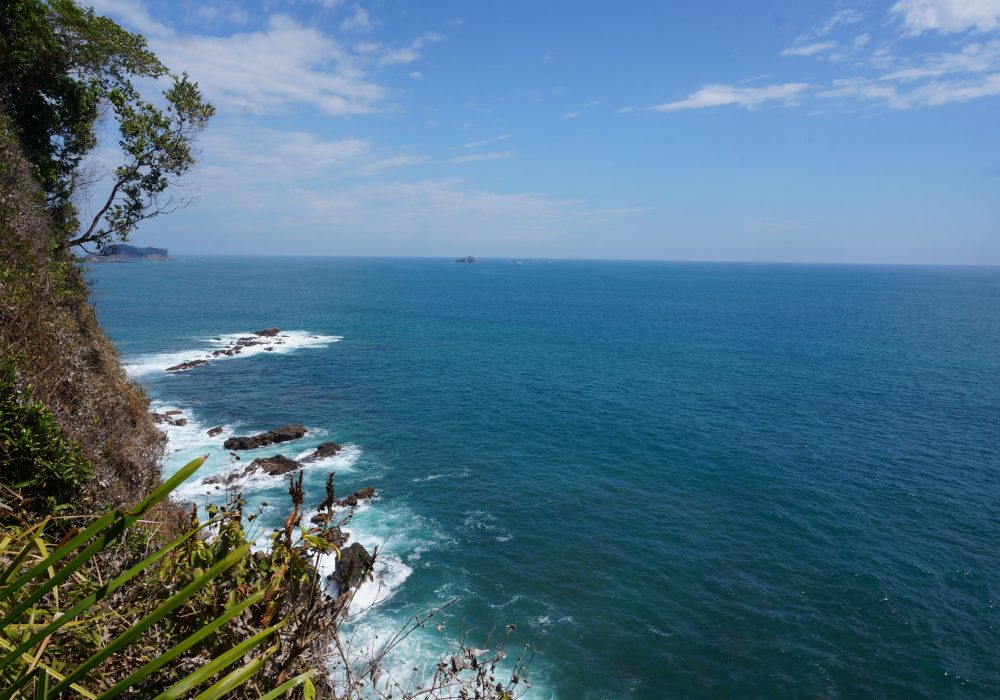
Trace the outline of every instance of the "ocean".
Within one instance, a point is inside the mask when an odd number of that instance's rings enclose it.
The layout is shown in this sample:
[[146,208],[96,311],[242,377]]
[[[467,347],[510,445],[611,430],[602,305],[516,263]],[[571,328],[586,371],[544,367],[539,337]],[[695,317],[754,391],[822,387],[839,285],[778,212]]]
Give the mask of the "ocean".
[[[357,541],[382,548],[377,584],[368,584],[354,628],[357,644],[375,644],[414,615],[456,596],[444,629],[421,628],[398,649],[392,667],[427,669],[461,633],[474,642],[514,622],[514,645],[534,644],[530,698],[984,698],[1000,696],[1000,268],[487,260],[475,265],[430,259],[195,257],[164,263],[91,265],[96,311],[131,373],[145,387],[158,410],[180,408],[189,424],[169,429],[167,473],[199,454],[210,455],[200,477],[228,469],[223,438],[301,422],[307,437],[249,454],[298,456],[326,439],[345,445],[343,452],[306,470],[307,493],[318,502],[327,470],[335,470],[339,494],[374,485],[379,497],[362,505],[348,530]],[[286,332],[285,342],[175,373],[165,367],[204,356],[233,338],[272,325]],[[278,525],[287,502],[284,481],[252,479],[246,496],[264,507],[263,524]],[[183,487],[182,496],[203,503],[219,494],[197,480]]]

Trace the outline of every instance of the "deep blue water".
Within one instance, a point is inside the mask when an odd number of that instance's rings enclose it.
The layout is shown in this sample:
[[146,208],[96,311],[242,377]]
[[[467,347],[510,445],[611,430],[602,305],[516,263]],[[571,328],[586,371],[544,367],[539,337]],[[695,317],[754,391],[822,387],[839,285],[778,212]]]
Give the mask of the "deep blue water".
[[[460,594],[444,632],[422,630],[403,650],[413,659],[431,659],[462,628],[484,637],[495,624],[518,623],[516,640],[535,642],[538,697],[579,698],[746,697],[998,697],[1000,685],[1000,269],[588,262],[458,264],[436,260],[207,258],[160,264],[106,265],[91,268],[99,318],[154,399],[184,409],[193,424],[174,433],[168,470],[195,453],[210,451],[209,469],[225,469],[225,453],[203,430],[218,423],[243,433],[298,420],[313,431],[300,445],[261,452],[293,454],[327,438],[350,446],[333,464],[341,491],[375,484],[382,497],[357,515],[355,535],[367,543],[384,542],[391,595],[365,615],[367,628],[387,631],[415,611]],[[217,361],[176,376],[162,372],[166,359],[198,356],[213,336],[273,326],[324,336],[310,347]],[[252,496],[269,501],[271,522],[280,518],[282,485],[263,483]],[[306,478],[318,501],[324,471],[315,468]]]

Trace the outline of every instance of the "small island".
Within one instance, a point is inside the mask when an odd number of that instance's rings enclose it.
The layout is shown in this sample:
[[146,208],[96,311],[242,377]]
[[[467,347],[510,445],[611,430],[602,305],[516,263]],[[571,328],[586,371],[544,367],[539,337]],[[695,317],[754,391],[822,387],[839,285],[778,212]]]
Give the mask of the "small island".
[[473,256],[464,256],[464,257],[457,258],[455,262],[462,263],[478,263],[479,259]]
[[87,262],[110,263],[152,261],[161,262],[169,261],[168,250],[164,248],[130,246],[125,244],[115,244],[104,249],[100,254],[89,254],[83,259]]

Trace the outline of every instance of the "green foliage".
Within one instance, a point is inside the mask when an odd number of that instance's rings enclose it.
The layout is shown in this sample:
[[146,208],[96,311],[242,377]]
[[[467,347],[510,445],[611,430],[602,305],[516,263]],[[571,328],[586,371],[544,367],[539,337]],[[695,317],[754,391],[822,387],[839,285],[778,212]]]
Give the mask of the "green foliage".
[[92,465],[82,456],[79,447],[65,438],[50,412],[39,402],[33,398],[31,388],[20,383],[11,362],[0,362],[0,483],[19,492],[22,499],[21,507],[37,512],[45,510],[58,510],[60,505],[70,503],[73,495],[89,480],[93,473]]
[[[141,592],[145,576],[155,571],[154,580],[178,563],[176,553],[204,540],[200,537],[208,526],[220,526],[225,518],[214,518],[204,524],[196,523],[184,534],[99,586],[88,585],[87,568],[132,526],[202,465],[204,457],[188,464],[131,511],[112,511],[96,519],[91,525],[50,550],[44,539],[47,520],[17,536],[3,535],[0,548],[8,562],[0,572],[0,685],[0,700],[16,697],[57,698],[65,691],[79,697],[109,700],[129,691],[142,697],[181,698],[200,688],[199,699],[235,697],[252,678],[258,689],[272,688],[284,693],[309,681],[308,670],[288,680],[258,675],[282,647],[277,632],[286,625],[287,616],[234,642],[221,633],[241,619],[243,629],[250,622],[249,609],[277,592],[268,582],[238,597],[231,594],[221,606],[205,615],[205,621],[189,634],[169,637],[175,644],[109,686],[101,669],[107,662],[127,658],[128,651],[156,632],[156,627],[181,616],[220,579],[231,578],[231,570],[250,560],[249,545],[245,540],[201,566],[189,569],[189,580],[177,587],[144,588],[149,595],[131,609],[110,609],[119,590],[128,585]],[[202,660],[193,671],[165,670],[164,666],[184,654]],[[135,622],[118,622],[135,615]]]
[[[73,0],[6,0],[0,18],[0,108],[13,120],[23,151],[34,167],[56,221],[67,234],[66,246],[92,243],[101,247],[116,239],[125,240],[139,222],[167,212],[184,203],[163,195],[194,163],[190,145],[214,113],[214,109],[203,101],[198,87],[185,76],[171,76],[171,85],[163,94],[164,107],[145,100],[132,82],[137,78],[165,78],[170,72],[148,48],[144,37],[127,32],[111,20],[84,9]],[[98,214],[81,229],[72,199],[93,175],[82,170],[83,159],[98,145],[96,126],[102,105],[109,105],[116,119],[124,161],[111,175],[111,193],[93,207]]]

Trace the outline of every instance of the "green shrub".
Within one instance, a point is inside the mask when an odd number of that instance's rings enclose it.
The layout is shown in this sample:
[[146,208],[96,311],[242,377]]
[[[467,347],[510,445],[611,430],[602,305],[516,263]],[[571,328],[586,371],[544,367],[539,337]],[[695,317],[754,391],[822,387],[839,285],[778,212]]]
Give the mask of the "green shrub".
[[71,502],[74,495],[93,475],[93,468],[78,446],[65,438],[50,411],[33,397],[31,387],[20,382],[10,359],[0,361],[0,483],[19,492],[24,501],[23,507],[35,512],[49,511]]

